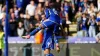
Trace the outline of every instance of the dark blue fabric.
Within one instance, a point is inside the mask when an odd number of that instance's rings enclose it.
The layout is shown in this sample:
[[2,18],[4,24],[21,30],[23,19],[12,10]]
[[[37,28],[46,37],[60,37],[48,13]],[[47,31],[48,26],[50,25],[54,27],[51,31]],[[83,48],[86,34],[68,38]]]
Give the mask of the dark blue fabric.
[[81,7],[85,6],[84,5],[84,2],[79,2],[78,6]]
[[17,4],[17,7],[20,8],[22,7],[23,1],[24,0],[16,0]]
[[82,30],[87,30],[86,20],[82,20]]
[[43,50],[48,49],[54,49],[54,38],[53,40],[54,36],[53,38],[53,33],[52,29],[50,29],[46,28],[45,30],[44,28],[44,35],[42,47]]
[[96,21],[99,22],[100,22],[100,18],[97,18]]
[[46,54],[46,56],[54,56],[51,52],[50,54]]
[[64,6],[64,10],[67,14],[69,11],[69,6]]

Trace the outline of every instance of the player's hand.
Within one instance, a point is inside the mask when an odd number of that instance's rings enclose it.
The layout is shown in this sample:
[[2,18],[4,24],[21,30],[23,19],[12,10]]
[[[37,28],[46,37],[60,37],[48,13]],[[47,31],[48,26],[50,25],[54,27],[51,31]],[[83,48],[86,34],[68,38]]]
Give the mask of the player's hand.
[[59,52],[60,52],[60,48],[58,44],[56,46],[56,51]]
[[30,37],[30,35],[26,35],[28,36],[22,36],[22,38],[29,39]]

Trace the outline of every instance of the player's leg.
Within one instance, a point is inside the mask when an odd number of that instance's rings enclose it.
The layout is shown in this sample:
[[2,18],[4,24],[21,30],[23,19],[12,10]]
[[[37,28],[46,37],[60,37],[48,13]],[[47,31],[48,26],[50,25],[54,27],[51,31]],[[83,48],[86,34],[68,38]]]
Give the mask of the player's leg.
[[59,52],[60,50],[59,42],[57,37],[59,36],[54,35],[54,41],[56,45],[56,51]]
[[44,38],[42,45],[42,49],[44,50],[44,54],[47,56],[53,56],[53,54],[49,51],[53,49],[54,49],[54,40],[52,39],[53,37],[53,31],[51,29],[47,29],[46,33],[44,33],[45,35],[44,36],[45,40]]
[[41,24],[40,25],[39,27],[38,27],[29,34],[30,35],[25,36],[25,38],[30,38],[30,36],[34,35],[39,31],[42,29],[49,28],[55,27],[54,26],[55,23],[52,22],[47,19],[48,20],[46,20]]
[[45,56],[54,56],[51,52],[50,54],[50,49],[45,49],[44,52]]
[[30,33],[30,36],[35,34],[36,33],[40,30],[45,28],[49,28],[53,27],[54,23],[48,20],[46,20],[41,24],[39,24],[41,25]]
[[[48,41],[47,40],[44,44],[43,42],[42,48],[44,51],[44,55],[47,56],[55,56],[49,51],[54,48],[54,44],[50,43],[50,45]],[[47,44],[47,42],[48,42],[48,43]]]
[[55,25],[54,30],[54,41],[56,45],[56,49],[58,53],[60,50],[60,48],[58,38],[60,30],[59,28],[60,26],[59,25]]

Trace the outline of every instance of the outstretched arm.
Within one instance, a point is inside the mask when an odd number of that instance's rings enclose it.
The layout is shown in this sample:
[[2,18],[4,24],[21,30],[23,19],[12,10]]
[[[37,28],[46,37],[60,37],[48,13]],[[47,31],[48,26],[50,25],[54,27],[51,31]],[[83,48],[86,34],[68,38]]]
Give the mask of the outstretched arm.
[[29,39],[30,37],[30,36],[34,35],[39,31],[44,28],[41,23],[39,27],[38,27],[29,34],[27,36],[23,36],[23,38]]

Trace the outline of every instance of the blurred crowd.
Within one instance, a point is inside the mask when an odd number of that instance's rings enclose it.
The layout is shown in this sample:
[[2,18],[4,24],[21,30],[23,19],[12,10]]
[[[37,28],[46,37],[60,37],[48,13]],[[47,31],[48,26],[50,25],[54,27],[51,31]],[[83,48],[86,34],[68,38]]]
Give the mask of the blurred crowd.
[[[65,27],[63,28],[67,27],[67,35],[71,34],[69,32],[69,24],[73,23],[71,22],[76,22],[77,26],[77,31],[80,36],[80,33],[81,31],[83,35],[84,33],[83,37],[95,37],[100,31],[100,5],[99,7],[100,3],[100,0],[52,0],[53,1],[55,5],[55,9],[56,9],[58,14],[62,20],[62,25]],[[10,0],[9,5],[9,12],[8,16],[9,18],[8,17],[9,24],[8,28],[9,36],[21,36],[26,35],[32,31],[34,29],[40,24],[42,20],[46,18],[44,14],[43,13],[46,8],[49,7],[49,4],[51,0],[13,0],[12,1]],[[0,0],[0,27],[1,25],[3,29],[5,32],[5,24],[6,12],[6,8],[5,1],[4,0]]]

